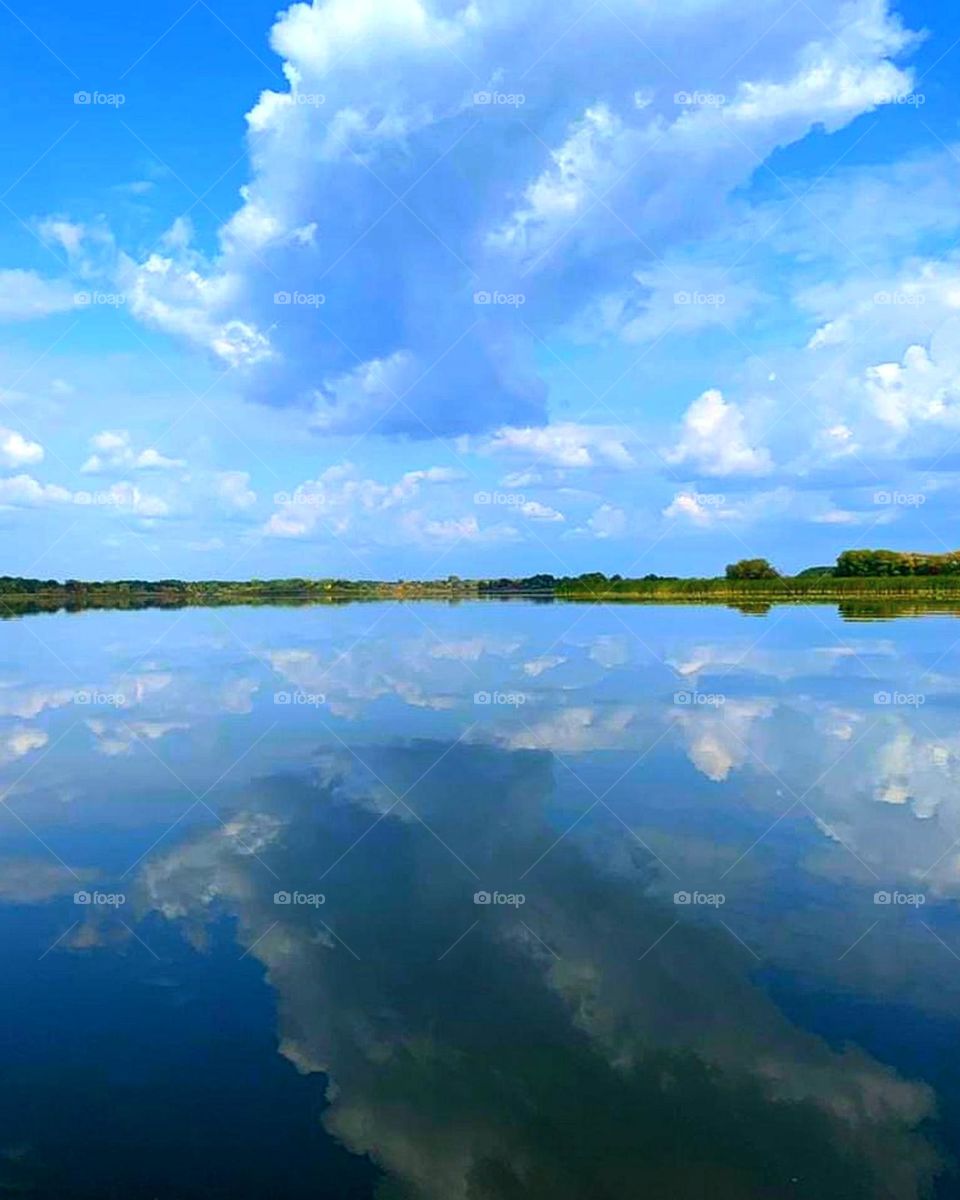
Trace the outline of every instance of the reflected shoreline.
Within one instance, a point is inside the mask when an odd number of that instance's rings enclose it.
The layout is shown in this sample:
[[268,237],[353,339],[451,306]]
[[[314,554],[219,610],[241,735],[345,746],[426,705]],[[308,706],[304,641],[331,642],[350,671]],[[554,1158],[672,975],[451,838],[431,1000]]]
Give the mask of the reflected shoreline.
[[750,616],[767,616],[774,608],[828,608],[836,611],[844,621],[865,621],[928,616],[960,616],[960,604],[953,600],[924,599],[854,599],[825,596],[793,597],[783,595],[760,599],[725,599],[718,597],[587,595],[580,596],[518,591],[460,595],[424,590],[399,594],[359,593],[330,593],[320,596],[308,593],[191,597],[181,593],[132,595],[124,594],[67,598],[63,594],[0,598],[0,621],[44,613],[102,611],[180,610],[190,608],[279,608],[342,607],[352,604],[427,602],[453,608],[467,604],[612,605],[619,607],[676,608],[724,608]]

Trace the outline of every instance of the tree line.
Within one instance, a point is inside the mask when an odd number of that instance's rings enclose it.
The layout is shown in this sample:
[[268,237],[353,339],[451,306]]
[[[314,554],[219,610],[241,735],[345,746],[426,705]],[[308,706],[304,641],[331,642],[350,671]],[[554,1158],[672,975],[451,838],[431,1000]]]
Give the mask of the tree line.
[[813,581],[819,578],[855,579],[924,576],[960,576],[960,551],[937,554],[884,550],[856,549],[841,552],[835,566],[810,567],[791,577],[782,574],[765,558],[742,559],[726,566],[724,579],[682,579],[673,575],[648,574],[636,579],[595,571],[573,576],[557,576],[545,573],[522,577],[463,579],[454,575],[438,580],[398,580],[390,581],[295,577],[280,579],[235,581],[213,580],[109,580],[95,581],[40,579],[7,575],[0,577],[0,597],[48,597],[80,605],[108,598],[132,599],[139,598],[188,603],[223,602],[288,597],[316,599],[434,596],[456,598],[518,594],[563,597],[590,594],[627,594],[651,591],[686,590],[701,583],[721,587],[726,583]]

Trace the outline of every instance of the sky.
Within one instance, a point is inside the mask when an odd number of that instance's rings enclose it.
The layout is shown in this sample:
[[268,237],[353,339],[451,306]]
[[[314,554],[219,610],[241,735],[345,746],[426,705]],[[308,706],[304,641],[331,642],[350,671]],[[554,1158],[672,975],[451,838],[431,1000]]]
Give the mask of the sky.
[[481,577],[535,573],[714,574],[736,558],[766,556],[785,572],[832,561],[846,547],[953,550],[960,462],[960,13],[945,4],[875,0],[329,0],[280,8],[260,0],[26,5],[0,4],[5,129],[0,166],[0,573],[56,578]]

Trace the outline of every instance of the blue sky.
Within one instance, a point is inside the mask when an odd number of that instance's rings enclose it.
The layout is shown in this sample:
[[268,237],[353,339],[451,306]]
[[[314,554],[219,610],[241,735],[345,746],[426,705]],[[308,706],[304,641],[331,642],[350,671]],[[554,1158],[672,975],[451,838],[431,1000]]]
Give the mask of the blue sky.
[[58,0],[39,9],[0,8],[7,135],[0,154],[0,499],[5,572],[57,577],[476,576],[533,572],[716,573],[731,559],[759,553],[792,571],[857,545],[953,549],[960,447],[960,103],[957,98],[960,16],[943,5],[821,0],[601,0],[591,3],[330,0],[280,9],[261,2],[76,6]]

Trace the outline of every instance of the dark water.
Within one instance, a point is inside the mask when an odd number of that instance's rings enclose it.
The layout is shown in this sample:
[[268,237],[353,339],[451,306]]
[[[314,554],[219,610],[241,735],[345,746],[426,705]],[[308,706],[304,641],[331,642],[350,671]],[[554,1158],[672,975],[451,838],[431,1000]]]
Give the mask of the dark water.
[[947,615],[847,624],[829,607],[776,609],[757,617],[718,608],[419,603],[290,610],[269,608],[40,615],[0,624],[0,927],[5,972],[0,995],[0,1196],[49,1198],[378,1197],[382,1200],[604,1200],[608,1198],[908,1198],[959,1195],[960,1117],[960,623]]

